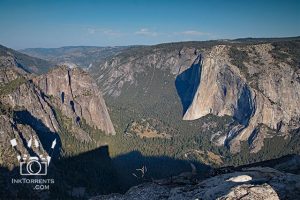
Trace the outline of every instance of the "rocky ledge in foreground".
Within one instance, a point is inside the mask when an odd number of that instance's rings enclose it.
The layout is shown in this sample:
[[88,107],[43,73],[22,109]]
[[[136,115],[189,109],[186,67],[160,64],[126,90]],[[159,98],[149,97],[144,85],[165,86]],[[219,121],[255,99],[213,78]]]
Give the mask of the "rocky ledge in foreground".
[[300,199],[300,175],[297,175],[289,173],[284,173],[269,167],[253,167],[242,169],[241,171],[219,175],[210,178],[198,183],[191,183],[176,182],[176,177],[174,182],[159,182],[147,183],[137,186],[131,188],[128,192],[123,195],[119,194],[114,194],[98,196],[91,199],[92,200],[123,200],[127,199],[136,200],[154,200],[169,199],[175,200],[206,199],[204,200],[216,199],[225,200],[234,199],[251,200],[249,199],[261,200],[292,199]]

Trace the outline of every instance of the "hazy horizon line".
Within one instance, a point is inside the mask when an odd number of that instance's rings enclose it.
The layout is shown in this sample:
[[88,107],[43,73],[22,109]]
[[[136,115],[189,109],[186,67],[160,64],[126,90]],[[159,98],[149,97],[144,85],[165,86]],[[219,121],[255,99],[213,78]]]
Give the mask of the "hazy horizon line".
[[110,48],[119,47],[125,47],[144,46],[154,46],[162,44],[178,43],[191,42],[201,42],[220,41],[233,41],[237,40],[254,39],[286,39],[284,38],[289,39],[296,38],[300,37],[300,35],[296,35],[294,36],[287,36],[263,37],[250,37],[252,36],[247,37],[229,38],[231,39],[225,38],[216,39],[198,40],[188,40],[174,41],[170,41],[158,43],[148,44],[138,44],[118,45],[106,45],[108,46],[100,45],[75,45],[67,45],[52,47],[40,47],[42,46],[34,47],[18,48],[14,48],[7,46],[4,44],[3,46],[10,48],[14,50],[19,51],[29,49],[55,49],[71,47],[90,47],[103,48],[107,48],[112,47]]

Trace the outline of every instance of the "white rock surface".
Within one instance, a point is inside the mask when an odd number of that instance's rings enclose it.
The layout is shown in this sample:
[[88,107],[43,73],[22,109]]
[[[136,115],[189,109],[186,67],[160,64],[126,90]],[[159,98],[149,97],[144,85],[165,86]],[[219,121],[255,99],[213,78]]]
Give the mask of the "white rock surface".
[[118,194],[105,195],[92,198],[90,200],[123,200],[127,199],[138,200],[158,200],[162,199],[171,200],[187,200],[196,199],[213,200],[217,199],[222,200],[233,200],[237,199],[248,200],[259,200],[300,199],[300,192],[299,187],[300,179],[299,175],[284,173],[271,168],[259,167],[254,168],[249,168],[242,171],[226,174],[219,175],[205,180],[196,184],[178,184],[178,185],[170,183],[162,185],[154,183],[148,183],[133,187],[124,195]]

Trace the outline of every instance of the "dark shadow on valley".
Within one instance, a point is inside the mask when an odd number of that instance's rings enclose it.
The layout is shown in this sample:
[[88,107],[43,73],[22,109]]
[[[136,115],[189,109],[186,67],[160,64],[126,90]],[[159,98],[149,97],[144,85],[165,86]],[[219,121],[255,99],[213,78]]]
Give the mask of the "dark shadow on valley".
[[[50,184],[50,189],[49,198],[54,199],[75,199],[73,198],[85,199],[97,195],[115,193],[124,193],[132,186],[136,185],[143,182],[149,182],[153,179],[160,179],[178,175],[182,172],[191,172],[191,167],[188,161],[176,159],[164,156],[144,156],[138,151],[133,151],[110,159],[108,146],[103,146],[91,151],[80,154],[76,156],[65,158],[60,158],[54,161],[49,167],[47,176],[40,176],[34,178],[51,178],[55,179],[55,184]],[[11,178],[24,178],[19,175],[19,166],[11,170],[2,167],[0,170],[0,184],[1,188],[0,195],[0,199],[39,198],[40,193],[30,189],[35,185],[29,184],[11,184]],[[192,163],[197,167],[198,177],[198,181],[205,177],[212,176],[210,173],[212,168],[197,162]],[[255,166],[273,165],[285,160],[286,156],[281,158],[256,164]],[[145,166],[148,168],[143,178],[139,175],[137,170]],[[228,173],[232,171],[222,170],[218,170],[218,174]],[[271,185],[274,190],[277,191],[277,185]],[[249,181],[250,184],[263,184]],[[224,191],[226,195],[230,190],[228,187],[228,191]],[[239,167],[234,170],[240,171]],[[232,182],[231,185],[238,184]],[[134,176],[133,173],[137,175],[138,177]]]
[[200,54],[195,60],[191,67],[190,67],[177,76],[175,81],[175,85],[177,92],[177,93],[180,98],[183,109],[183,116],[191,104],[195,95],[200,84],[201,73],[202,69],[201,59],[202,59]]
[[[94,150],[70,157],[57,159],[52,162],[48,168],[48,172],[47,176],[40,176],[37,178],[55,178],[55,184],[50,184],[50,198],[62,198],[66,199],[79,197],[84,198],[101,194],[119,193],[123,193],[133,186],[145,182],[149,182],[155,179],[160,179],[178,175],[182,172],[191,172],[191,167],[188,161],[175,159],[165,156],[144,156],[138,151],[133,151],[110,159],[108,146],[103,146]],[[11,178],[24,178],[19,175],[19,167],[16,167],[10,171],[6,168],[1,168],[1,179],[6,187],[1,187],[0,199],[5,198],[13,199],[24,198],[32,198],[37,196],[38,192],[30,189],[35,185],[29,184],[11,184]],[[211,168],[198,162],[193,162],[199,172],[199,176],[203,176]],[[143,178],[137,169],[141,168],[146,165],[147,171]],[[31,176],[25,178],[34,178]],[[30,192],[25,192],[29,190]]]

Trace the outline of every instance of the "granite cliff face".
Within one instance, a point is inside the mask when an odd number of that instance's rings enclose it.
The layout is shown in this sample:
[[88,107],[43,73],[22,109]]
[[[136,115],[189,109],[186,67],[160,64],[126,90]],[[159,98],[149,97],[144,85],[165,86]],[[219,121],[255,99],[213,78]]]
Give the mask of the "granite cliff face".
[[[213,47],[211,51],[203,54],[204,60],[201,66],[200,82],[196,92],[187,110],[184,114],[183,120],[192,120],[197,119],[211,113],[212,114],[222,116],[227,115],[231,116],[241,124],[226,135],[215,135],[213,139],[220,145],[229,144],[232,152],[238,152],[240,148],[240,141],[248,141],[251,145],[252,151],[256,152],[262,147],[262,139],[269,136],[259,129],[259,125],[263,124],[272,129],[276,130],[282,134],[287,134],[291,130],[299,127],[299,122],[300,110],[298,105],[300,101],[300,84],[295,77],[295,72],[294,67],[286,62],[275,60],[270,53],[273,47],[269,44],[262,44],[260,45],[255,45],[241,49],[249,55],[249,61],[244,63],[248,72],[245,76],[242,70],[233,64],[229,56],[230,46],[219,46]],[[259,64],[254,63],[254,59],[260,60]],[[254,74],[258,76],[251,80]],[[251,53],[259,54],[254,57]],[[192,83],[191,87],[195,86]]]
[[115,134],[115,131],[111,121],[103,98],[101,93],[98,89],[96,85],[88,74],[82,70],[78,68],[70,68],[67,66],[61,66],[52,70],[48,73],[40,76],[34,79],[33,81],[45,94],[56,97],[56,99],[60,99],[60,101],[55,101],[56,106],[62,111],[65,115],[74,120],[75,123],[79,123],[82,119],[86,121],[86,123],[92,127],[99,129],[109,134]]

